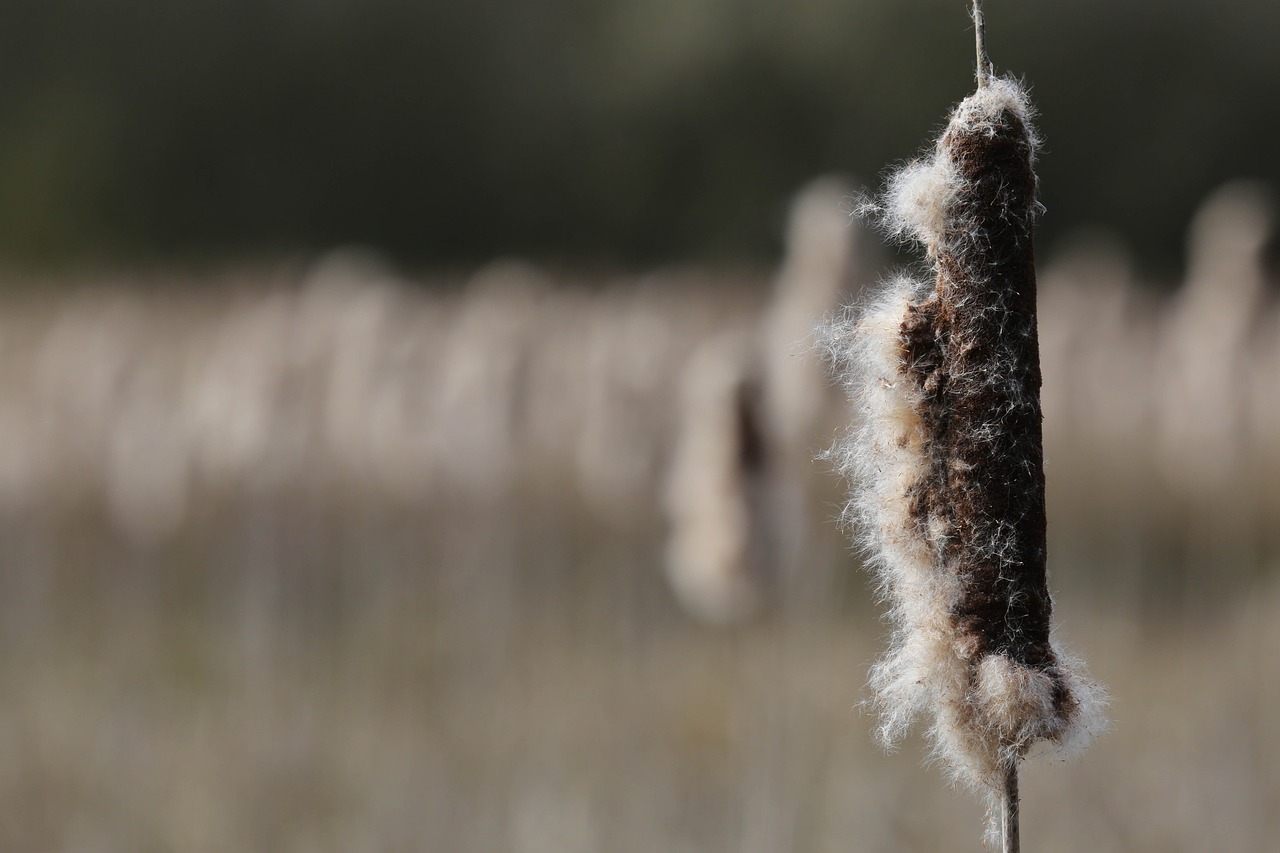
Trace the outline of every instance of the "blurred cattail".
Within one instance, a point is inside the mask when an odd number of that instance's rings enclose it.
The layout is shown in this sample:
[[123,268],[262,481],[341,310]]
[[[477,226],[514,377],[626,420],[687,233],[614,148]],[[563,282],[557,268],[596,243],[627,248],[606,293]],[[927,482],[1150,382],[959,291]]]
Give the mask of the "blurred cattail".
[[1188,277],[1169,310],[1165,325],[1159,363],[1160,411],[1156,420],[1159,458],[1166,481],[1190,500],[1207,492],[1221,499],[1236,493],[1251,476],[1246,430],[1247,378],[1252,363],[1251,338],[1263,313],[1266,285],[1261,255],[1272,232],[1271,202],[1264,187],[1250,182],[1235,182],[1222,187],[1203,203],[1192,224],[1189,237]]
[[807,338],[819,318],[837,304],[850,279],[855,235],[840,207],[850,194],[840,180],[824,176],[804,188],[792,203],[787,239],[787,254],[771,299],[756,324],[717,333],[691,354],[684,371],[682,400],[673,455],[665,486],[664,505],[672,526],[667,549],[667,573],[678,598],[692,614],[712,623],[727,624],[755,613],[780,586],[784,576],[802,561],[807,537],[804,474],[810,471],[815,427],[827,407],[828,387],[819,364],[806,358],[812,348]]
[[768,480],[772,462],[762,429],[759,382],[753,370],[749,338],[739,330],[729,330],[711,339],[693,354],[684,377],[679,431],[665,488],[664,504],[671,523],[666,562],[667,575],[679,600],[691,614],[714,624],[731,624],[755,613],[765,601],[774,573],[775,552],[771,546]]
[[844,181],[831,175],[810,182],[798,193],[791,206],[786,239],[787,254],[777,276],[774,291],[762,317],[759,332],[760,366],[765,389],[769,425],[784,453],[797,458],[798,467],[809,471],[816,425],[829,407],[830,388],[819,361],[807,357],[811,351],[810,335],[818,321],[839,305],[843,296],[855,285],[859,230],[849,228],[847,205],[853,194]]
[[923,245],[936,275],[932,288],[905,276],[894,279],[860,316],[847,316],[828,329],[830,353],[863,415],[861,428],[833,451],[841,467],[857,486],[849,510],[858,522],[896,625],[892,648],[871,674],[885,742],[897,742],[918,715],[927,715],[935,750],[959,780],[988,792],[992,806],[1002,800],[1016,840],[1016,764],[1038,740],[1065,746],[1082,745],[1101,723],[1102,695],[1078,662],[1058,650],[1050,639],[1051,602],[1046,581],[1046,527],[1032,230],[1038,206],[1033,162],[1037,145],[1027,94],[1015,81],[980,77],[979,89],[955,109],[934,153],[905,167],[892,178],[882,203],[872,206],[892,233]]

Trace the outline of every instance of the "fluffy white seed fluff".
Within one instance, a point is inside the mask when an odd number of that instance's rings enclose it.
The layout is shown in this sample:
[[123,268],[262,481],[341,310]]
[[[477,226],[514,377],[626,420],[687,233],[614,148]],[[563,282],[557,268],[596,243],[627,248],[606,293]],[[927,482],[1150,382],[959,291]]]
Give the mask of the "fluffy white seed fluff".
[[[963,179],[943,150],[941,135],[931,153],[906,165],[890,176],[881,198],[863,206],[861,213],[875,216],[890,237],[917,242],[932,257],[939,248],[948,211],[957,195],[963,188]],[[969,96],[954,109],[948,126],[992,132],[1004,111],[1008,110],[1021,117],[1030,133],[1033,150],[1040,144],[1032,129],[1034,112],[1025,89],[1016,81],[1005,78],[993,78],[988,85]]]

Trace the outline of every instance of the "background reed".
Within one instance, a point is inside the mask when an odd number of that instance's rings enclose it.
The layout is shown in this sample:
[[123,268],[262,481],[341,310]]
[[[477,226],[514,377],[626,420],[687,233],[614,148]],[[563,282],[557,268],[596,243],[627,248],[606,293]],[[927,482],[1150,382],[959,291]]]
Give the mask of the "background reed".
[[[773,275],[687,269],[576,279],[525,264],[500,263],[464,277],[409,278],[347,253],[318,264],[183,274],[15,277],[0,299],[0,633],[0,735],[9,745],[0,790],[14,808],[0,827],[0,846],[15,849],[259,849],[650,850],[655,849],[844,851],[855,837],[869,850],[965,849],[981,810],[900,756],[882,756],[856,718],[861,666],[879,653],[882,628],[829,514],[840,500],[833,478],[807,463],[803,491],[812,511],[803,571],[781,575],[755,620],[722,632],[704,629],[680,611],[661,570],[671,524],[660,504],[682,425],[674,404],[697,349],[733,328],[753,339],[775,299]],[[1199,220],[1237,223],[1193,230],[1188,255],[1232,259],[1168,294],[1133,263],[1120,237],[1094,232],[1046,261],[1039,278],[1050,562],[1064,626],[1103,681],[1119,688],[1105,748],[1059,768],[1023,767],[1024,821],[1040,851],[1269,851],[1274,836],[1280,744],[1276,728],[1280,449],[1278,307],[1265,245],[1272,227],[1263,188],[1207,198]],[[1251,319],[1225,340],[1190,318],[1188,287],[1217,293],[1216,309]],[[1174,366],[1219,363],[1227,339],[1238,374],[1228,408],[1204,405],[1222,373]],[[824,394],[806,448],[822,448],[848,416],[838,393]],[[1226,480],[1198,454],[1219,445],[1247,460]],[[843,287],[848,295],[879,265],[867,240]],[[801,370],[803,347],[760,350]],[[1213,438],[1173,454],[1174,430]]]

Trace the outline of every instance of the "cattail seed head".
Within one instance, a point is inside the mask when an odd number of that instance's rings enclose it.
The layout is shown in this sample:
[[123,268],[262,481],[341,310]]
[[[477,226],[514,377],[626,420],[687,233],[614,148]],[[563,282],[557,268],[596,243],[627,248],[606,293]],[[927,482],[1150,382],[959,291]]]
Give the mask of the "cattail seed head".
[[1046,530],[1033,231],[1038,206],[1034,160],[1038,142],[1026,93],[1016,81],[992,78],[955,108],[934,152],[895,174],[874,209],[890,234],[920,243],[933,267],[932,286],[897,277],[867,309],[840,319],[828,329],[826,345],[861,412],[861,425],[834,452],[855,487],[849,508],[891,607],[896,632],[891,649],[870,675],[884,740],[894,743],[921,713],[930,718],[934,746],[958,779],[993,793],[1000,791],[1007,769],[1037,741],[1078,746],[1102,725],[1103,694],[1074,659],[1064,655],[1052,642],[1046,568]]

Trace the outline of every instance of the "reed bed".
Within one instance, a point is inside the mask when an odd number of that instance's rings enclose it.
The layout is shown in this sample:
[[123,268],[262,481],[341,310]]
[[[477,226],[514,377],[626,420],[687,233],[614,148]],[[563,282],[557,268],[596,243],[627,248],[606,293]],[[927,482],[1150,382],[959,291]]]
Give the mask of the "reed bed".
[[[696,419],[677,404],[710,349],[736,349],[728,369],[758,387],[762,437],[801,479],[792,488],[827,499],[808,462],[842,420],[840,397],[824,386],[820,363],[806,353],[807,332],[827,310],[865,285],[870,261],[850,256],[849,236],[818,219],[776,279],[678,271],[607,282],[564,282],[526,265],[504,262],[427,291],[353,255],[338,255],[312,267],[225,275],[213,282],[143,278],[9,289],[0,317],[0,506],[15,514],[78,507],[104,507],[122,531],[145,544],[173,535],[202,501],[278,493],[353,500],[366,496],[424,508],[481,507],[530,495],[581,507],[610,525],[659,511],[682,432]],[[1253,536],[1268,549],[1280,501],[1280,410],[1272,381],[1280,364],[1280,308],[1260,258],[1273,226],[1267,197],[1257,186],[1235,185],[1208,199],[1189,240],[1189,279],[1170,296],[1136,278],[1118,243],[1086,243],[1051,260],[1042,274],[1042,337],[1046,452],[1051,516],[1063,530],[1096,530],[1095,539],[1156,543],[1181,534],[1185,517]],[[817,188],[840,229],[839,190]]]
[[[509,262],[427,289],[349,254],[309,267],[229,273],[210,281],[140,276],[8,289],[0,301],[0,685],[0,794],[11,807],[0,829],[4,849],[271,850],[937,850],[969,842],[980,809],[901,758],[881,756],[854,710],[883,633],[834,524],[837,485],[809,460],[845,418],[839,394],[822,386],[785,403],[767,389],[802,387],[823,366],[803,359],[805,321],[866,283],[867,250],[836,229],[832,264],[814,279],[796,253],[778,276],[677,272],[578,283]],[[1040,277],[1050,561],[1069,638],[1115,695],[1112,733],[1087,762],[1023,773],[1025,839],[1029,850],[1269,850],[1280,796],[1276,611],[1280,465],[1280,307],[1257,253],[1273,227],[1260,191],[1234,187],[1208,201],[1193,231],[1189,280],[1170,297],[1138,279],[1114,243],[1052,258]],[[704,483],[679,451],[696,427],[738,449],[753,430],[770,467],[746,468],[740,451],[712,471],[729,501],[779,530],[748,578],[764,578],[753,618],[722,631],[688,620],[663,573],[683,517],[677,481]],[[786,296],[807,279],[813,299]],[[731,560],[710,571],[736,578]]]

